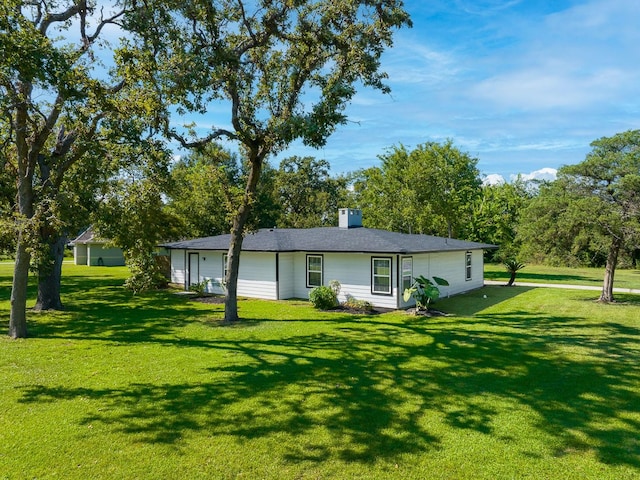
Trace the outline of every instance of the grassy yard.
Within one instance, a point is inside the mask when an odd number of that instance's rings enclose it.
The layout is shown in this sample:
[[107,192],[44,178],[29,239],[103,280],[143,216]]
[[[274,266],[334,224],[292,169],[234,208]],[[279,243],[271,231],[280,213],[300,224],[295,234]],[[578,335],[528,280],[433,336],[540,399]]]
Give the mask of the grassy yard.
[[[166,291],[132,297],[120,287],[127,272],[122,268],[64,266],[64,313],[31,314],[30,339],[15,341],[0,336],[0,479],[57,478],[374,479],[640,479],[640,295],[619,295],[617,305],[594,304],[594,292],[548,289],[491,287],[437,303],[450,316],[427,319],[399,313],[365,316],[313,311],[306,302],[240,301],[239,310],[245,320],[237,326],[221,326],[222,306],[201,304]],[[0,327],[7,331],[11,265],[0,264]]]
[[[541,265],[526,265],[523,269],[518,271],[517,275],[516,282],[549,283],[602,286],[604,277],[604,268],[575,268],[553,267]],[[640,270],[626,269],[619,269],[615,271],[614,286],[622,288],[640,289]],[[503,281],[507,282],[509,278],[509,274],[502,264],[485,264],[485,278],[489,280]]]

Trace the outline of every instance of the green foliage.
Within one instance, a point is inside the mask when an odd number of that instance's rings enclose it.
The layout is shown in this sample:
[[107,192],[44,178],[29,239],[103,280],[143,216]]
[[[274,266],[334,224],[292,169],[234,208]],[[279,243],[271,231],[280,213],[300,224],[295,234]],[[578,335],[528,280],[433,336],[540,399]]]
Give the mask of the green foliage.
[[458,150],[450,139],[443,144],[431,142],[420,145],[410,152],[401,144],[380,157],[382,166],[367,169],[361,172],[354,184],[358,202],[362,209],[364,226],[400,232],[430,234],[459,238],[466,238],[472,217],[474,200],[481,195],[481,181],[477,167],[478,160]]
[[293,157],[283,159],[279,168],[275,173],[275,198],[281,211],[277,226],[281,228],[307,228],[336,225],[338,208],[347,204],[347,177],[339,176],[334,178],[329,175],[330,165],[326,160],[318,160],[312,157]]
[[333,308],[337,306],[338,302],[337,297],[335,291],[331,287],[327,286],[320,286],[312,289],[309,293],[309,299],[312,305],[317,309],[324,310],[328,310]]
[[126,149],[122,154],[132,158],[128,168],[122,170],[121,175],[111,182],[109,192],[105,194],[99,210],[94,215],[96,230],[100,237],[108,239],[115,245],[123,249],[126,263],[130,267],[132,277],[127,284],[132,290],[138,292],[148,288],[156,288],[166,282],[160,268],[152,257],[158,244],[177,237],[179,233],[177,219],[164,209],[163,193],[167,190],[169,153],[161,142],[149,141]]
[[433,277],[430,280],[422,275],[414,278],[414,282],[411,287],[404,290],[403,298],[406,303],[412,296],[415,299],[417,308],[419,310],[428,310],[430,304],[438,300],[440,296],[440,291],[438,286],[449,286],[448,280],[438,277]]
[[503,261],[503,264],[509,273],[511,273],[516,272],[525,267],[525,264],[524,264],[520,262],[515,259],[511,258],[512,259],[507,259]]
[[[518,230],[518,237],[522,244],[522,257],[530,259],[534,263],[545,263],[551,265],[604,266],[611,250],[613,237],[621,239],[623,245],[630,247],[636,246],[640,237],[640,195],[638,195],[640,178],[640,131],[628,131],[609,138],[602,138],[592,143],[593,149],[582,163],[561,168],[556,181],[541,186],[539,193],[523,211]],[[634,251],[630,248],[626,252]]]
[[537,192],[536,186],[530,182],[525,182],[519,176],[514,182],[483,186],[479,197],[475,199],[473,206],[473,213],[469,226],[468,240],[497,245],[501,247],[496,251],[490,251],[486,253],[488,259],[507,259],[518,254],[521,244],[516,240],[521,213]]
[[241,191],[241,175],[237,157],[213,143],[198,151],[194,151],[183,157],[172,166],[166,211],[181,222],[180,227],[181,234],[186,238],[193,238],[217,235],[228,232],[231,228],[230,213],[238,195]]
[[141,251],[129,250],[125,251],[125,258],[130,271],[130,275],[123,285],[135,294],[150,290],[164,288],[168,285],[168,281],[162,272],[153,255],[146,250],[142,249]]
[[[113,173],[114,147],[139,140],[142,128],[153,136],[153,122],[138,122],[140,117],[148,118],[158,105],[149,102],[142,83],[128,83],[113,69],[107,69],[104,64],[111,62],[115,49],[104,40],[104,32],[114,23],[120,24],[126,8],[119,2],[102,5],[97,15],[94,2],[24,2],[8,0],[0,4],[0,135],[2,167],[10,166],[17,190],[15,209],[16,268],[12,293],[14,300],[10,324],[11,335],[26,336],[26,306],[27,272],[32,259],[41,284],[60,257],[61,249],[54,246],[63,244],[65,239],[87,225],[88,213],[100,198],[100,183]],[[60,291],[60,280],[57,276],[52,289]]]
[[371,302],[355,298],[349,294],[346,299],[343,303],[343,306],[347,307],[347,308],[368,313],[374,312],[374,308]]
[[[242,238],[250,222],[265,161],[269,156],[282,151],[297,139],[312,147],[322,147],[336,128],[347,120],[344,110],[355,94],[357,84],[389,92],[384,82],[386,74],[380,70],[380,58],[385,48],[391,45],[393,30],[412,23],[400,0],[377,2],[345,0],[305,0],[290,2],[247,3],[236,0],[213,5],[207,0],[197,0],[185,3],[162,0],[151,0],[133,9],[125,24],[132,34],[127,48],[118,59],[118,71],[144,84],[153,84],[165,107],[159,111],[166,134],[187,148],[201,149],[206,145],[223,139],[235,143],[242,154],[247,173],[245,187],[231,211],[232,221],[230,249],[233,253],[227,288],[225,315],[228,321],[238,321],[237,300],[237,279]],[[173,111],[202,113],[212,106],[228,109],[227,119],[212,127],[208,135],[196,139],[194,126],[174,129],[171,117]]]
[[514,283],[518,271],[525,267],[525,265],[513,258],[510,258],[503,261],[503,264],[509,273],[510,274],[510,278],[507,285],[510,286]]
[[196,293],[196,294],[200,296],[204,295],[207,291],[207,288],[211,281],[208,279],[206,279],[200,282],[194,283],[193,283],[189,286],[189,290]]

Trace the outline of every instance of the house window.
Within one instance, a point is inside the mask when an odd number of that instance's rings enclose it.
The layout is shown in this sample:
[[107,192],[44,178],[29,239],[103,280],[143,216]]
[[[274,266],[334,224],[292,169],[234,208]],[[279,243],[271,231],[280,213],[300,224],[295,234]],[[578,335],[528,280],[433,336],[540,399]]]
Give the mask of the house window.
[[373,294],[384,294],[388,295],[392,293],[391,290],[391,258],[377,257],[372,257],[372,277],[371,282]]
[[466,252],[465,269],[465,276],[466,280],[471,280],[472,278],[472,253],[470,252]]
[[227,269],[228,261],[228,255],[227,253],[223,253],[222,258],[222,281],[224,282],[226,281],[228,268]]
[[323,255],[307,255],[307,266],[306,270],[307,286],[309,288],[320,286],[323,284]]
[[401,286],[401,290],[403,293],[406,289],[410,288],[413,282],[413,261],[412,257],[402,257],[401,260],[402,275]]

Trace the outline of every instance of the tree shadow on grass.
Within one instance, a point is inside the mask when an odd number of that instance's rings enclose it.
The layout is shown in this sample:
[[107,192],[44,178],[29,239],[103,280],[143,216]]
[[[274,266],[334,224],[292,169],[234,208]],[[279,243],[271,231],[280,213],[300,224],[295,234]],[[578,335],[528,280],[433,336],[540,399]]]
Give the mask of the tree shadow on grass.
[[102,339],[118,343],[128,343],[151,342],[174,333],[178,329],[188,323],[196,320],[210,317],[212,312],[191,305],[176,297],[169,291],[135,295],[120,286],[113,286],[107,282],[103,285],[96,284],[89,292],[76,294],[72,301],[66,302],[65,310],[61,312],[30,313],[30,336],[44,338]]
[[[95,412],[82,419],[85,424],[103,423],[106,427],[151,443],[161,442],[178,446],[184,437],[193,432],[229,437],[240,444],[257,438],[269,440],[273,455],[286,462],[322,462],[333,459],[365,463],[397,459],[402,455],[443,448],[442,440],[431,425],[435,417],[452,429],[494,436],[496,418],[504,412],[503,403],[532,409],[537,415],[530,426],[556,446],[556,456],[589,450],[602,462],[640,467],[640,444],[638,440],[640,405],[640,365],[638,349],[629,352],[627,345],[640,339],[639,328],[613,323],[593,323],[581,318],[533,315],[527,311],[504,314],[480,314],[463,322],[446,316],[436,322],[418,322],[382,316],[354,321],[345,316],[333,327],[311,334],[299,333],[268,340],[247,336],[240,338],[189,339],[155,338],[167,346],[216,349],[227,360],[209,367],[211,379],[170,384],[134,383],[122,388],[69,387],[37,385],[24,388],[22,402],[31,403],[88,399],[96,403]],[[519,449],[522,455],[532,455],[528,440],[513,432],[509,448]]]

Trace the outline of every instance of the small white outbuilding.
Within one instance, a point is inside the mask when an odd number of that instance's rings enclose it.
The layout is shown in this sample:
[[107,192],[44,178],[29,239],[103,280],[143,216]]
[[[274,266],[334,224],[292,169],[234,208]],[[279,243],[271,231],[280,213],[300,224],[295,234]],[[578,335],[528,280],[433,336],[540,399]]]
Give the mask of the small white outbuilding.
[[102,239],[96,236],[92,228],[93,227],[89,227],[78,236],[77,238],[70,242],[74,249],[74,263],[77,265],[100,266],[123,266],[125,263],[123,252],[121,248],[108,246],[108,240]]

